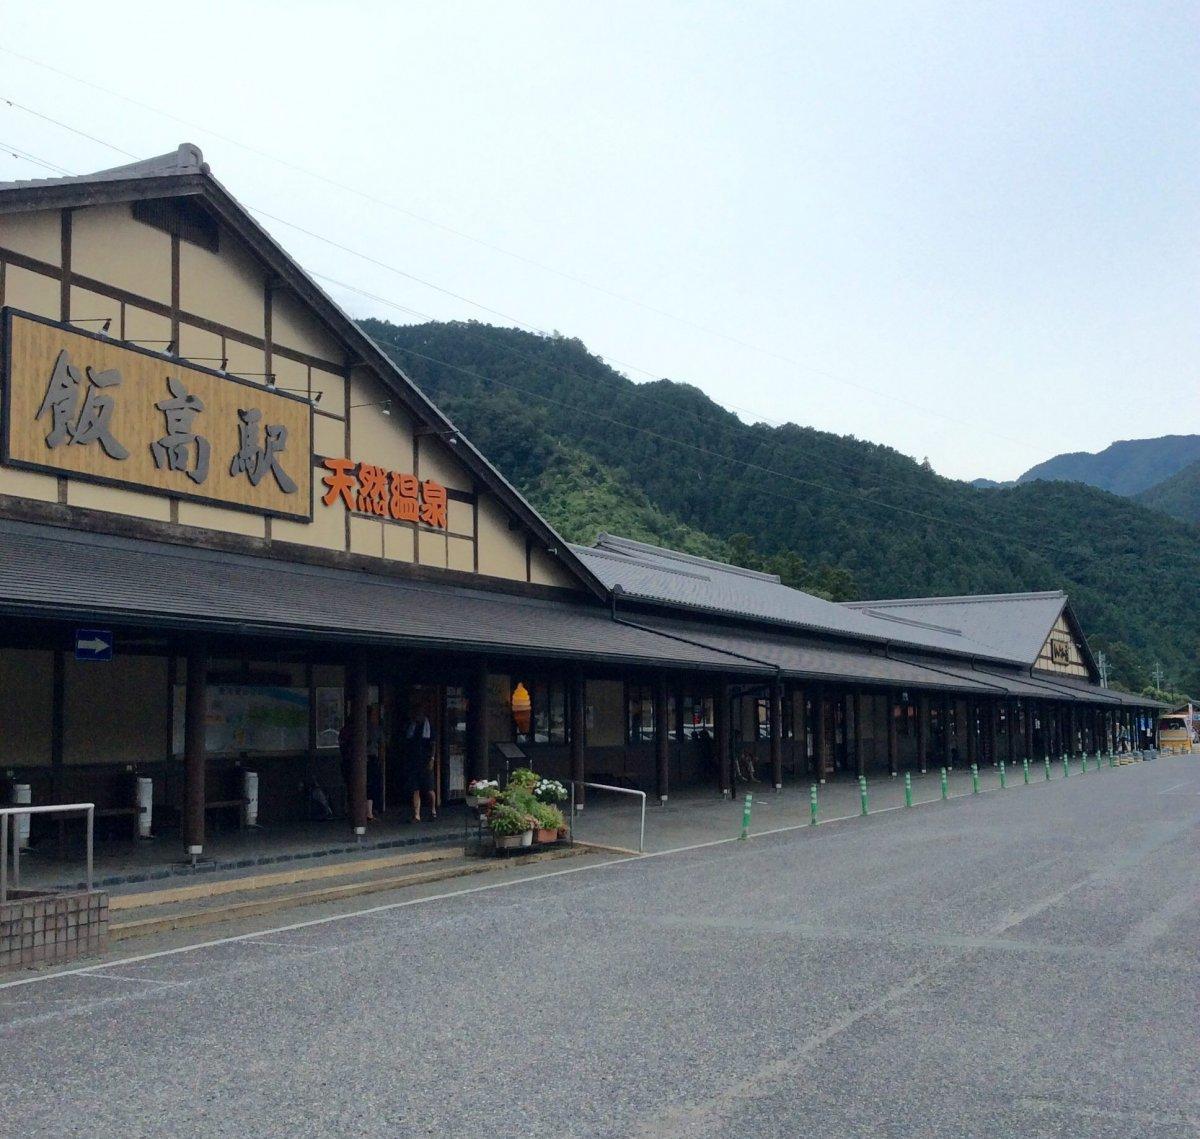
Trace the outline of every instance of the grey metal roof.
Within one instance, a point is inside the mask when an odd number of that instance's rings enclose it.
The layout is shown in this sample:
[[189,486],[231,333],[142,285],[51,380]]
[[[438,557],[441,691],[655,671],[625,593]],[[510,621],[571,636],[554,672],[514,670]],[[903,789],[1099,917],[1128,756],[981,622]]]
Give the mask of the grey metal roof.
[[686,620],[651,617],[629,617],[640,626],[659,633],[771,664],[786,678],[821,680],[955,691],[995,695],[999,691],[996,682],[989,678],[972,678],[965,669],[949,674],[917,662],[890,657],[880,648],[838,646],[802,640],[784,633],[770,633]]
[[1046,592],[900,599],[841,603],[843,608],[881,619],[903,619],[927,622],[959,630],[972,640],[991,646],[996,654],[1027,665],[1033,664],[1067,602],[1067,595],[1061,591]]
[[613,621],[601,604],[564,602],[405,580],[379,575],[74,531],[50,526],[0,521],[0,613],[75,621],[211,630],[237,634],[296,636],[328,642],[361,642],[612,662],[630,665],[716,669],[733,673],[769,672],[770,667],[737,660],[714,649],[692,646]]
[[631,598],[693,610],[710,612],[880,643],[889,642],[996,660],[1011,660],[1008,654],[957,629],[899,615],[896,620],[863,613],[783,585],[778,577],[602,533],[593,547],[573,546],[573,551],[608,589],[618,588]]

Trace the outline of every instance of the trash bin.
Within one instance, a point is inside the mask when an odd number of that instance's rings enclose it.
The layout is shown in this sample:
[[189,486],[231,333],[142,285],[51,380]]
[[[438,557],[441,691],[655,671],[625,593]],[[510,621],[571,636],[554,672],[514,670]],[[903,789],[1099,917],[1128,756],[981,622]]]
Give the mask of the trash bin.
[[256,827],[259,804],[259,778],[257,772],[244,770],[242,774],[243,822],[246,827]]
[[[31,816],[27,815],[14,816],[15,829],[19,847],[24,849],[29,847],[30,841]],[[12,790],[12,806],[32,805],[32,792],[31,785],[27,783],[14,783]]]
[[138,808],[137,831],[139,838],[147,839],[151,837],[152,825],[153,793],[153,779],[146,777],[138,777],[136,783],[136,804]]

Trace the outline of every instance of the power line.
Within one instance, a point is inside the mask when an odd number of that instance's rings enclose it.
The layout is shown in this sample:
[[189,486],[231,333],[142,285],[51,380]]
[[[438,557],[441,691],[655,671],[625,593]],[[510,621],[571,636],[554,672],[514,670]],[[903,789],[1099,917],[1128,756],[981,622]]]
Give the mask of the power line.
[[48,171],[62,175],[70,174],[66,169],[36,157],[15,147],[11,144],[0,142],[0,149],[14,157],[28,162]]
[[[11,49],[0,47],[0,51],[123,101],[206,134],[332,187],[397,212],[488,249],[691,328],[836,383],[843,384],[962,426],[975,429],[1031,450],[1037,450],[1027,440],[1008,436],[972,422],[914,402],[885,389],[877,389],[845,376],[814,367],[785,354],[753,343],[548,265],[420,214],[261,149],[154,106],[99,85]],[[607,357],[622,365],[653,376],[659,373]],[[745,408],[740,409],[765,421],[769,419]],[[126,151],[114,147],[119,152],[135,158]]]
[[[1000,539],[1012,545],[1021,547],[1033,553],[1053,552],[1061,555],[1072,556],[1069,551],[1050,546],[1036,547],[1026,543],[1014,542],[1010,536],[975,526],[967,526],[939,516],[897,505],[880,501],[854,489],[840,489],[827,484],[805,479],[795,475],[773,469],[747,460],[735,459],[715,451],[682,441],[650,430],[639,424],[632,424],[609,417],[601,416],[592,411],[519,386],[499,380],[435,357],[425,356],[412,349],[395,346],[400,350],[471,376],[482,381],[509,388],[524,394],[568,409],[587,416],[630,430],[638,431],[665,442],[675,444],[730,464],[737,465],[777,478],[784,479],[812,489],[821,490],[842,497],[849,497],[873,506],[935,523],[973,532]],[[362,293],[386,304],[392,304],[408,313],[428,319],[432,319],[429,315],[374,295],[328,277],[325,279],[343,288]],[[75,129],[67,124],[39,115],[55,124],[75,133],[83,135],[91,140],[126,154],[117,147]],[[303,232],[337,246],[337,242],[324,238],[301,227],[294,226]],[[555,369],[565,374],[572,374],[582,379],[589,378],[558,365]],[[515,349],[508,349],[514,353],[539,363],[545,363]],[[403,276],[410,277],[411,275],[380,262],[375,262]],[[934,493],[923,488],[904,487],[905,491],[916,490],[921,493]],[[31,156],[30,160],[49,166],[54,165]],[[280,221],[264,211],[254,210],[267,217]],[[543,330],[531,329],[544,335]],[[830,435],[830,439],[839,439],[834,435]],[[672,412],[677,412],[677,408],[671,407]],[[798,501],[789,497],[787,501]],[[507,319],[512,318],[496,313]],[[375,261],[375,259],[367,257],[368,260]],[[788,497],[774,495],[773,497]]]
[[[248,209],[262,217],[295,230],[313,239],[356,257],[385,270],[479,309],[541,336],[550,336],[548,331],[505,312],[488,306],[401,269],[372,256],[355,250],[331,238],[252,205],[247,205]],[[129,151],[5,97],[7,104],[127,157],[137,157]],[[344,283],[342,287],[434,322],[436,317],[384,299]],[[610,357],[601,357],[651,376],[660,378],[657,373]],[[851,444],[832,433],[823,433],[840,446],[851,448]],[[783,426],[780,422],[759,417],[760,421],[776,427]],[[757,415],[753,410],[732,405],[734,409]],[[850,474],[858,474],[856,470],[844,466],[840,468]],[[914,488],[918,493],[933,494],[932,490]],[[668,409],[676,414],[679,408],[672,406]],[[522,355],[511,347],[509,351]],[[582,378],[579,373],[569,372]],[[569,371],[559,366],[560,371]]]

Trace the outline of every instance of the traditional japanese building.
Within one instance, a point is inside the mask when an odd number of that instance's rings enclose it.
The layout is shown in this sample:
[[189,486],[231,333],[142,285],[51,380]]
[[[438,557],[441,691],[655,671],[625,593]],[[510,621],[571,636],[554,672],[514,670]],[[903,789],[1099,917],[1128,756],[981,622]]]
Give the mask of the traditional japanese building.
[[500,769],[517,747],[544,771],[576,777],[602,772],[665,796],[680,782],[729,789],[735,748],[761,750],[775,781],[1104,746],[1149,705],[1100,687],[1088,645],[1063,594],[894,601],[840,606],[788,589],[770,577],[612,537],[588,549],[568,545],[216,180],[194,145],[172,154],[91,175],[0,184],[3,423],[0,486],[0,771],[11,785],[31,786],[34,802],[96,801],[102,815],[137,822],[136,779],[150,780],[157,830],[177,828],[189,852],[200,855],[213,813],[242,813],[252,793],[259,820],[278,825],[307,814],[315,787],[362,833],[369,803],[398,799],[408,783],[402,739],[412,724],[431,738],[440,798],[459,798],[469,777]]

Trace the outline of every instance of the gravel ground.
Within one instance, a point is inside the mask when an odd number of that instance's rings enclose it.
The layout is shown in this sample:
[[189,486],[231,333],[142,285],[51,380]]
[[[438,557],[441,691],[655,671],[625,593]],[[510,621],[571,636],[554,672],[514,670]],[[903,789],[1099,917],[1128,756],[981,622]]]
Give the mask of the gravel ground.
[[1200,1136],[1200,1013],[1199,764],[1180,758],[734,842],[631,860],[584,859],[498,876],[482,889],[372,897],[370,908],[303,912],[282,929],[233,928],[236,939],[149,956],[144,942],[129,950],[139,957],[0,986],[0,1087],[5,1119],[24,1135],[733,1136]]

